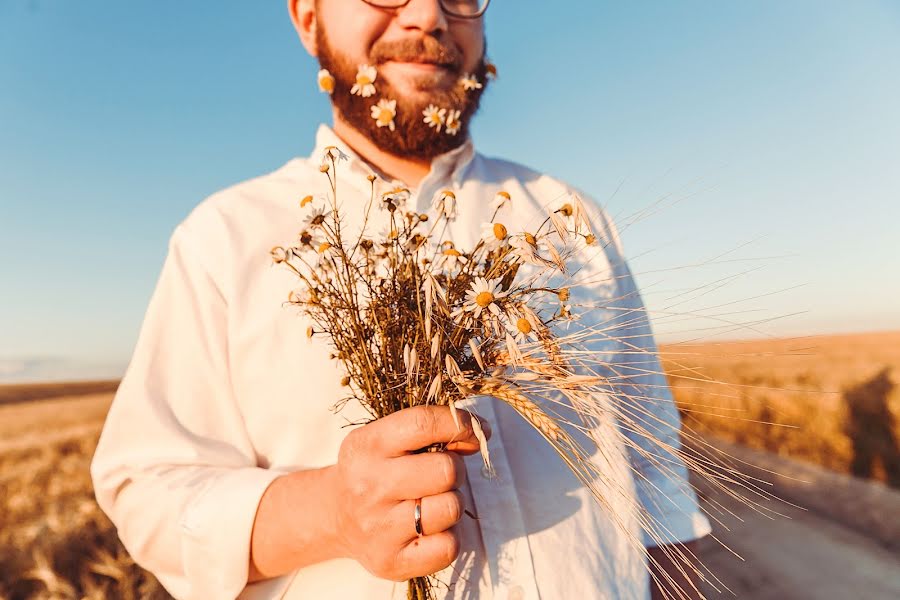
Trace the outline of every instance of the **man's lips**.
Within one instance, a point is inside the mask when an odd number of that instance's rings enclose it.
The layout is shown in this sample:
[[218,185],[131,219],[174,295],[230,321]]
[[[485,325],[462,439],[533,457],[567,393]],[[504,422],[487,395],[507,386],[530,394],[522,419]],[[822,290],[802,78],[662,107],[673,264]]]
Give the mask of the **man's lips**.
[[391,63],[418,68],[433,70],[442,69],[450,71],[455,69],[455,65],[451,63],[445,63],[430,61],[426,61],[415,59],[406,60],[402,59],[391,59],[386,63]]

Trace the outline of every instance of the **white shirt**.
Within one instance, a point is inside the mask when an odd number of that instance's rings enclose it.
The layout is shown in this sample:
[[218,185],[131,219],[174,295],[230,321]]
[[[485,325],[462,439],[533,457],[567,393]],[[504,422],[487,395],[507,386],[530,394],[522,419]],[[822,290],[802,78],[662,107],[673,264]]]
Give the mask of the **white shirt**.
[[[406,598],[406,585],[377,579],[356,562],[346,558],[313,565],[287,576],[247,585],[249,542],[256,509],[266,487],[282,473],[334,464],[348,424],[366,414],[349,404],[338,414],[330,409],[344,394],[326,339],[306,339],[307,318],[284,300],[299,281],[285,267],[272,264],[269,249],[297,237],[302,217],[298,199],[326,192],[326,181],[319,171],[324,147],[335,144],[351,158],[338,166],[339,194],[346,213],[368,200],[370,168],[323,124],[310,158],[295,158],[273,172],[220,191],[199,204],[175,230],[129,366],[113,402],[91,467],[98,503],[111,518],[130,554],[178,598]],[[667,474],[607,434],[605,468],[609,480],[608,507],[601,507],[549,447],[514,411],[494,398],[480,397],[467,401],[476,412],[490,421],[494,432],[488,448],[499,477],[486,479],[479,455],[466,458],[469,481],[464,492],[480,518],[477,523],[465,515],[459,526],[463,553],[441,578],[454,586],[440,592],[452,598],[559,599],[575,597],[641,599],[649,596],[644,552],[628,539],[645,540],[634,505],[642,505],[666,542],[693,540],[710,532],[679,460]],[[458,200],[459,215],[450,232],[458,247],[470,248],[498,190],[510,192],[513,204],[507,223],[511,232],[546,213],[541,207],[573,191],[561,182],[519,165],[479,155],[470,142],[436,159],[410,201],[423,212],[441,189],[452,189]],[[611,222],[599,211],[600,254],[592,263],[602,276],[592,292],[608,300],[613,312],[597,316],[614,324],[609,342],[597,349],[620,373],[635,365],[624,381],[651,399],[644,403],[655,415],[663,442],[678,445],[679,419],[656,358],[652,334],[636,289]],[[634,353],[634,344],[652,354]]]

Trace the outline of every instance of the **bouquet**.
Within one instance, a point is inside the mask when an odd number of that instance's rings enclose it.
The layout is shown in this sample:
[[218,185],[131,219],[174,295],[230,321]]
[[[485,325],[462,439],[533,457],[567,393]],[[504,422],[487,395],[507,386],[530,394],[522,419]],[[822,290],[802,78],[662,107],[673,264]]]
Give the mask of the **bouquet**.
[[[575,194],[554,203],[533,231],[511,231],[496,217],[504,203],[511,202],[509,193],[499,192],[492,218],[472,248],[458,248],[447,235],[447,225],[456,219],[457,199],[450,190],[438,194],[427,214],[407,209],[410,190],[399,188],[376,192],[376,177],[370,174],[371,195],[362,213],[348,214],[339,202],[337,170],[345,155],[335,147],[327,148],[320,170],[328,181],[328,197],[305,196],[298,203],[306,213],[301,232],[293,243],[271,249],[272,260],[291,269],[302,283],[288,298],[311,319],[308,336],[326,335],[343,370],[347,395],[338,405],[355,399],[376,419],[405,408],[425,404],[447,405],[456,419],[456,402],[474,395],[490,395],[506,403],[525,419],[554,449],[600,503],[606,503],[597,482],[609,477],[591,457],[591,453],[572,433],[573,429],[594,436],[598,423],[608,422],[612,413],[649,438],[653,438],[638,419],[601,400],[616,386],[596,371],[600,358],[582,349],[592,341],[608,335],[602,323],[591,324],[591,302],[571,304],[581,285],[574,275],[584,267],[590,249],[599,245],[588,209]],[[408,581],[408,598],[433,598],[434,579],[423,577]],[[486,468],[491,469],[490,455],[477,419],[472,419]],[[688,458],[690,465],[708,471],[700,461]],[[638,447],[651,461],[659,459]]]

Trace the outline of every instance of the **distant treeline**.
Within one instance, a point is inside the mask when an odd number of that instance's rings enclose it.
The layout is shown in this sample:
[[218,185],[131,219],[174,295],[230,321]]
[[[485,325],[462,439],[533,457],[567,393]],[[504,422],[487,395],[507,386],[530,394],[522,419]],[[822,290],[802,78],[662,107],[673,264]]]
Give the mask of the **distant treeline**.
[[66,396],[75,396],[99,393],[115,392],[118,387],[120,380],[111,380],[45,383],[11,384],[0,384],[0,405],[38,400]]

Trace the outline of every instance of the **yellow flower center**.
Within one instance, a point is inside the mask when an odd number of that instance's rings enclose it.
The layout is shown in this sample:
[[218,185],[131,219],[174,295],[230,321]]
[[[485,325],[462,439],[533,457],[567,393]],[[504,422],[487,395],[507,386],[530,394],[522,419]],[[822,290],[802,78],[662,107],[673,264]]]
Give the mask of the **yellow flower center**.
[[572,216],[573,212],[573,208],[570,204],[566,203],[559,210],[562,214],[568,217]]
[[333,77],[329,75],[324,75],[326,76],[321,77],[319,82],[322,89],[328,92],[333,92],[334,90],[335,81]]
[[500,223],[493,224],[493,234],[498,240],[502,240],[506,238],[507,234],[507,229],[504,225]]
[[368,85],[372,83],[372,81],[368,76],[364,75],[358,75],[357,78],[357,82],[360,86],[364,86]]
[[527,232],[524,232],[524,238],[527,243],[533,246],[536,246],[537,244],[535,236]]
[[559,300],[563,302],[567,301],[570,297],[570,292],[568,288],[560,288],[558,292],[557,293]]
[[519,318],[516,323],[516,326],[519,332],[528,335],[532,330],[532,325],[527,319],[523,318]]
[[305,206],[313,201],[313,196],[311,195],[307,195],[300,201],[300,205],[301,207],[305,207]]
[[318,253],[323,253],[333,246],[328,242],[322,242],[318,248]]
[[461,256],[461,253],[457,250],[456,249],[451,247],[451,248],[444,249],[442,253],[447,256],[453,256],[457,257]]
[[596,242],[596,238],[593,234],[589,234],[585,236],[585,241],[587,245],[592,245]]
[[387,108],[382,108],[379,113],[377,120],[380,123],[388,124],[394,117],[394,113],[389,109]]
[[508,192],[504,191],[499,191],[497,195],[502,197],[506,200],[510,200],[511,198],[510,194]]
[[488,291],[481,291],[475,298],[475,302],[479,307],[484,308],[491,304],[494,300],[494,297],[492,293]]

